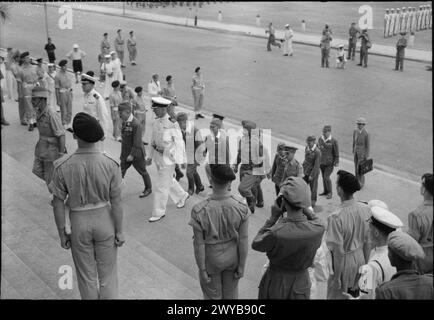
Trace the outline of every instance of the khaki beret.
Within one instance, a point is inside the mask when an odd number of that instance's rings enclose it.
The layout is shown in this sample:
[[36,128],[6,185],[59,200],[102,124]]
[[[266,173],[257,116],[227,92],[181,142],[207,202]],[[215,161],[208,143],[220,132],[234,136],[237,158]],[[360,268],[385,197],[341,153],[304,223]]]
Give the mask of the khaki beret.
[[302,177],[290,177],[281,184],[279,196],[283,196],[292,206],[299,208],[306,208],[311,206],[311,193],[310,189]]
[[388,239],[388,248],[402,259],[406,261],[412,261],[425,258],[425,254],[421,246],[416,240],[406,233],[401,231],[394,231],[389,234]]

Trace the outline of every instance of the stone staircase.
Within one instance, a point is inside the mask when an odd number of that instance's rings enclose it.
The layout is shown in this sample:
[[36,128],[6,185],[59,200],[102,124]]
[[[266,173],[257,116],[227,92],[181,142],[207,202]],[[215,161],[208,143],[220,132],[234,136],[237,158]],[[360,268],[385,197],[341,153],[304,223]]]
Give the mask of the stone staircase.
[[[49,197],[44,183],[32,174],[28,168],[24,167],[3,151],[2,156],[2,258],[1,299],[80,299],[75,276],[72,290],[61,290],[57,284],[61,275],[58,271],[60,266],[65,265],[73,266],[71,253],[61,248],[59,243],[52,210],[49,204]],[[124,227],[129,230],[126,245],[118,250],[120,296],[124,299],[196,299],[202,297],[198,281],[184,272],[144,245],[139,233],[143,233],[143,225],[135,229],[130,228],[132,221]],[[125,212],[131,212],[126,207]]]

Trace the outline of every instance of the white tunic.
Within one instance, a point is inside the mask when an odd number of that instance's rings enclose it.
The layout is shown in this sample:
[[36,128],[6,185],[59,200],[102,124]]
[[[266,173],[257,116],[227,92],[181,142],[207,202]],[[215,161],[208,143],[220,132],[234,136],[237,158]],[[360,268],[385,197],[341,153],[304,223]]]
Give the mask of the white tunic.
[[101,70],[106,73],[104,74],[106,75],[104,87],[104,92],[103,94],[104,98],[108,98],[112,91],[112,87],[111,85],[114,80],[113,77],[114,76],[113,72],[112,63],[110,62],[106,63],[105,61],[101,66]]
[[88,93],[84,93],[84,99],[83,112],[87,113],[95,117],[100,123],[103,129],[106,137],[113,132],[113,126],[109,110],[107,108],[103,98],[94,88]]
[[121,62],[119,58],[117,58],[113,60],[112,59],[111,64],[113,75],[113,81],[117,80],[119,81],[123,80],[123,74],[121,68]]
[[368,298],[375,299],[375,289],[381,284],[386,281],[390,281],[392,277],[396,272],[396,268],[391,265],[388,256],[388,246],[383,246],[381,247],[377,247],[372,250],[367,264],[360,267],[359,272],[361,276],[359,280],[359,286],[362,291],[366,291]]
[[148,85],[148,94],[152,96],[151,97],[159,96],[159,92],[161,91],[161,86],[159,81],[156,82],[152,80]]

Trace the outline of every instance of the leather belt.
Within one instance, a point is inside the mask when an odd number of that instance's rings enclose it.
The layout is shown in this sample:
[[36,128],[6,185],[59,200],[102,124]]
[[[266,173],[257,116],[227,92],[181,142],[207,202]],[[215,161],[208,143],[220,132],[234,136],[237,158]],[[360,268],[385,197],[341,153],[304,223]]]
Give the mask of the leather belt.
[[97,202],[99,203],[91,204],[87,204],[83,206],[78,207],[70,208],[70,211],[85,211],[97,209],[105,207],[110,203],[107,202]]

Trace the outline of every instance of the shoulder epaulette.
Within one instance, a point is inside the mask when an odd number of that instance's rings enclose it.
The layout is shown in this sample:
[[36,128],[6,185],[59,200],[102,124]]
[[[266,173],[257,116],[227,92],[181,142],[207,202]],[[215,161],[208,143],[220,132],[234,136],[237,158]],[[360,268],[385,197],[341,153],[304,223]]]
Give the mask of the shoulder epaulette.
[[246,204],[246,202],[244,198],[240,196],[236,195],[231,195],[232,200],[233,199],[241,204],[247,205]]
[[110,159],[115,162],[117,166],[121,166],[120,165],[119,161],[114,158],[110,155],[104,151],[102,154],[106,157]]
[[71,158],[74,153],[70,154],[66,154],[60,158],[55,160],[53,163],[55,169],[56,168],[57,168],[67,161],[70,157]]
[[199,212],[207,206],[210,200],[211,199],[206,199],[198,203],[193,206],[192,211],[197,212]]

